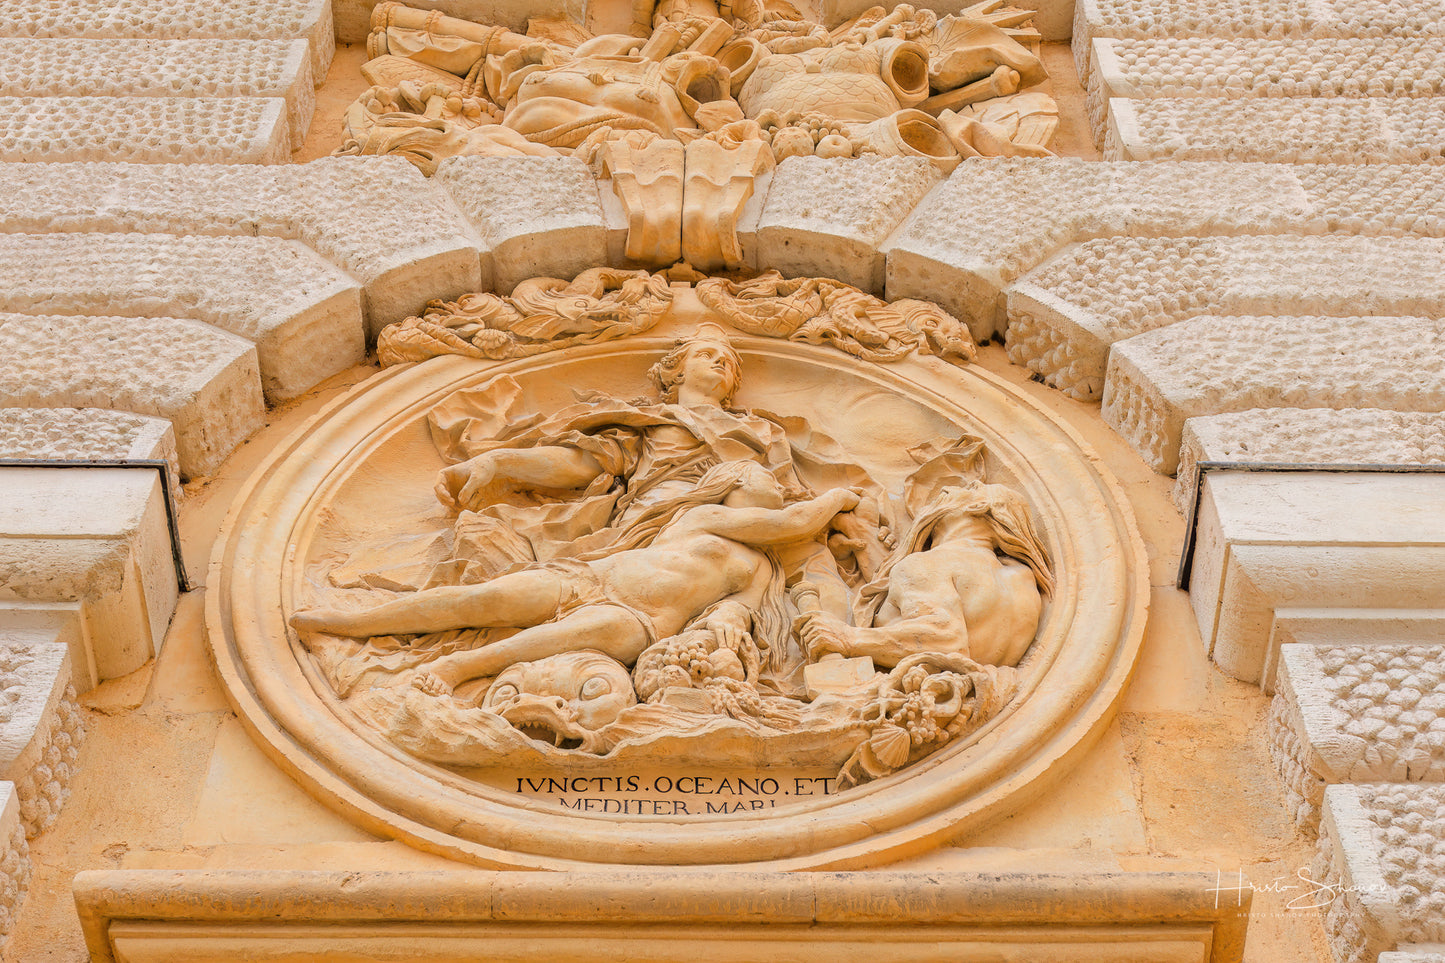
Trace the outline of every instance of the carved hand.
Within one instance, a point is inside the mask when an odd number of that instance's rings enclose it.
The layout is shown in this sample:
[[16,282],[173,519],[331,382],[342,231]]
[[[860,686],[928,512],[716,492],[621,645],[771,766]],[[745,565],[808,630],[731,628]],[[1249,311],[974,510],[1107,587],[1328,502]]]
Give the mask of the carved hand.
[[823,613],[815,613],[801,617],[799,630],[809,661],[815,662],[824,655],[831,653],[838,653],[847,656],[852,653],[851,628],[836,617]]
[[443,505],[456,510],[471,509],[480,491],[492,482],[496,471],[495,460],[487,453],[442,469],[434,491]]
[[751,615],[745,606],[735,602],[725,602],[716,608],[705,624],[705,628],[712,632],[720,647],[737,652],[750,641],[748,629],[751,623]]

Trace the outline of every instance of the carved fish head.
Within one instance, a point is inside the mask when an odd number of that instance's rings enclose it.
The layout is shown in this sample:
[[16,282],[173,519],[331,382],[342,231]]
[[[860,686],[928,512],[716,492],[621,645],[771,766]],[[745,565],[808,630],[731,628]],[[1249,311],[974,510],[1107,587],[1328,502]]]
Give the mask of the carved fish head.
[[481,707],[499,715],[529,737],[562,748],[589,748],[596,731],[615,721],[622,711],[637,702],[628,670],[616,660],[595,651],[579,651],[513,665],[497,676],[488,690]]

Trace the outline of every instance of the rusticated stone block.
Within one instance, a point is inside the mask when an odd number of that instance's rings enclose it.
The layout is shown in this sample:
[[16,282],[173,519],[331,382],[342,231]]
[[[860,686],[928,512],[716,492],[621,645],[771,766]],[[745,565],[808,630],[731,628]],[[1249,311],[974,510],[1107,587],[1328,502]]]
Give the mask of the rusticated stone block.
[[134,163],[191,163],[280,164],[290,160],[291,149],[285,101],[279,98],[0,97],[0,162],[116,161]]
[[1325,927],[1336,963],[1374,963],[1387,958],[1380,953],[1398,948],[1400,944],[1434,944],[1445,942],[1445,811],[1445,786],[1379,784],[1366,786],[1342,785],[1328,787],[1321,828],[1319,856],[1312,878],[1317,880],[1321,897],[1331,899],[1325,910]]
[[1445,37],[1246,38],[1190,37],[1160,39],[1096,39],[1087,84],[1087,111],[1097,142],[1102,144],[1110,99],[1205,98],[1238,100],[1246,98],[1433,97],[1441,93],[1445,77],[1437,67],[1445,56]]
[[1436,0],[1222,0],[1076,0],[1072,44],[1080,79],[1087,82],[1094,39],[1101,38],[1154,39],[1203,36],[1226,38],[1289,37],[1437,37],[1445,35],[1445,3]]
[[300,145],[306,136],[314,109],[314,82],[308,45],[304,40],[185,40],[121,39],[107,40],[39,38],[6,40],[6,57],[0,61],[0,96],[24,98],[43,97],[280,98],[286,103],[290,144]]
[[[1009,285],[1071,243],[1123,235],[1138,237],[1288,233],[1312,222],[1311,208],[1291,168],[1281,165],[1234,165],[1213,163],[1111,164],[1059,158],[1035,160],[981,159],[963,164],[931,191],[883,247],[887,260],[887,297],[932,299],[966,322],[977,340],[1003,334],[1007,326],[1005,292]],[[1355,201],[1353,195],[1341,205],[1348,209]]]
[[1315,645],[1295,643],[1282,646],[1269,727],[1270,753],[1288,788],[1295,822],[1311,833],[1317,828],[1325,785],[1344,783],[1445,782],[1445,644],[1413,644],[1401,642],[1370,645]]
[[433,180],[443,185],[492,251],[495,290],[507,293],[520,281],[537,275],[568,279],[607,260],[606,226],[597,184],[587,166],[572,158],[530,157],[456,157],[443,162]]
[[790,157],[777,167],[760,214],[757,234],[758,268],[779,270],[786,276],[821,276],[839,279],[879,296],[884,292],[885,256],[880,247],[943,177],[931,163],[921,158],[885,157],[840,158]]
[[[1211,238],[1112,238],[1083,242],[1025,276],[1007,293],[1011,322],[1007,343],[1010,359],[1042,376],[1045,382],[1083,401],[1100,397],[1110,348],[1116,343],[1197,315],[1300,315],[1341,314],[1445,316],[1445,241],[1433,238],[1397,237],[1269,237]],[[1041,337],[1041,328],[1051,328],[1048,338]]]
[[1102,151],[1105,160],[1141,161],[1170,160],[1268,161],[1290,163],[1438,163],[1445,154],[1445,115],[1431,99],[1377,98],[1252,99],[1236,100],[1174,98],[1143,101],[1118,98],[1110,100]]
[[26,836],[32,839],[51,826],[69,795],[69,786],[84,733],[83,719],[71,678],[71,656],[64,639],[49,633],[12,625],[5,612],[0,611],[0,774],[15,785]]
[[0,212],[0,231],[15,233],[80,232],[150,232],[193,235],[261,235],[299,240],[362,282],[370,337],[387,324],[420,312],[430,298],[450,299],[491,285],[489,252],[441,186],[428,181],[409,163],[398,157],[339,157],[286,166],[224,165],[0,164],[0,187],[10,199]]
[[195,320],[168,318],[0,315],[0,407],[46,408],[51,407],[113,408],[168,419],[174,427],[180,470],[188,478],[213,472],[233,449],[263,425],[265,414],[254,344]]
[[11,37],[183,39],[210,38],[233,40],[277,39],[305,39],[310,47],[313,76],[323,79],[334,55],[335,41],[330,0],[269,0],[264,5],[219,3],[214,0],[3,0],[0,4],[0,21],[4,34]]
[[1437,411],[1445,407],[1445,322],[1425,318],[1207,317],[1187,321],[1134,337],[1114,346],[1110,352],[1103,401],[1102,417],[1157,471],[1174,473],[1187,418],[1269,407],[1372,408],[1406,411]]
[[0,310],[92,314],[123,312],[194,317],[255,343],[263,387],[269,401],[294,398],[325,378],[361,362],[366,352],[359,285],[301,244],[272,237],[179,237],[170,235],[72,234],[28,235],[0,234],[0,276],[25,279],[0,291]]

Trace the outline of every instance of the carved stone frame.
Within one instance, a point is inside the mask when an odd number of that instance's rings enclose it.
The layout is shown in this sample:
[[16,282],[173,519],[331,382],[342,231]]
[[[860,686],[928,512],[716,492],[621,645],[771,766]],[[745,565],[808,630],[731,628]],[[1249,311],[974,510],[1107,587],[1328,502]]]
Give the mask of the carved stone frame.
[[958,369],[927,357],[879,367],[808,345],[735,337],[745,365],[781,361],[818,365],[901,392],[982,436],[1032,505],[1055,561],[1058,583],[1049,613],[1031,652],[1020,696],[978,732],[890,776],[838,795],[788,804],[769,813],[694,818],[636,817],[624,822],[600,814],[562,813],[550,805],[501,792],[410,757],[378,735],[346,726],[333,694],[286,625],[307,543],[317,530],[317,507],[393,433],[421,419],[442,397],[503,372],[544,369],[640,352],[657,356],[672,344],[664,338],[633,339],[500,364],[451,357],[388,369],[347,393],[276,450],[234,501],[210,567],[207,612],[210,644],[230,702],[260,747],[314,796],[368,830],[446,856],[496,868],[561,869],[592,865],[739,865],[778,870],[861,868],[898,860],[953,839],[1017,808],[1063,773],[1111,720],[1137,658],[1150,596],[1147,561],[1127,500],[1083,440],[999,379],[976,367]]

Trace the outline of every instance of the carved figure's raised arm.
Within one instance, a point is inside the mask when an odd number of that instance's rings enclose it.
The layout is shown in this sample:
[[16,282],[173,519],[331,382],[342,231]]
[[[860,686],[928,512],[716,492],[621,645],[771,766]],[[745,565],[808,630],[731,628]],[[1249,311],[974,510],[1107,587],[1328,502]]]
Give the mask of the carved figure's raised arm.
[[605,471],[603,467],[589,452],[558,446],[541,446],[524,449],[497,449],[441,470],[436,488],[437,497],[445,505],[458,509],[475,509],[479,506],[473,504],[487,487],[497,480],[513,482],[524,487],[558,489],[577,489],[585,487]]

